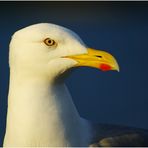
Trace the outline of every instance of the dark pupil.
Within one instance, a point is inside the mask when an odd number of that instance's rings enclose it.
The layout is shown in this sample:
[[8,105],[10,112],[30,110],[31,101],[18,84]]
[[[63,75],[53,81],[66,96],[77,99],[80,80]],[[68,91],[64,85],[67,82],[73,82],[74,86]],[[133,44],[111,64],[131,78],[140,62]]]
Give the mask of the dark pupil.
[[48,40],[48,43],[51,44],[53,42],[50,40]]

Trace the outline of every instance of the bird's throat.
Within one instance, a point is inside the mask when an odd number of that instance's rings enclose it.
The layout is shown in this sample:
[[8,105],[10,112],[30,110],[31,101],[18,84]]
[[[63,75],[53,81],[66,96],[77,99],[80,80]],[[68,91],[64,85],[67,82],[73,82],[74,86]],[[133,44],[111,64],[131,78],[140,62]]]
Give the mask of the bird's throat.
[[63,83],[56,83],[55,85],[51,85],[49,81],[42,79],[37,79],[25,80],[13,77],[11,74],[11,78],[9,90],[8,107],[7,120],[6,133],[4,142],[4,146],[81,146],[85,146],[84,137],[82,134],[88,135],[81,131],[88,129],[87,123],[82,121],[73,103],[70,95],[66,87]]

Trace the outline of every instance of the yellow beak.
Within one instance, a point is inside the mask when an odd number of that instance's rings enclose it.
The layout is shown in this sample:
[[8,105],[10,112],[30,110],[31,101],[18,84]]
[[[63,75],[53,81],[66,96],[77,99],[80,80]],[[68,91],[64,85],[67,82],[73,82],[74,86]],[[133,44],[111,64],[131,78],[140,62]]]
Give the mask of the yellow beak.
[[117,62],[115,58],[110,54],[104,51],[97,50],[89,48],[88,49],[88,53],[84,54],[77,55],[71,56],[67,56],[67,57],[77,61],[79,63],[75,66],[85,66],[97,68],[101,69],[103,71],[114,70],[119,71],[119,67]]

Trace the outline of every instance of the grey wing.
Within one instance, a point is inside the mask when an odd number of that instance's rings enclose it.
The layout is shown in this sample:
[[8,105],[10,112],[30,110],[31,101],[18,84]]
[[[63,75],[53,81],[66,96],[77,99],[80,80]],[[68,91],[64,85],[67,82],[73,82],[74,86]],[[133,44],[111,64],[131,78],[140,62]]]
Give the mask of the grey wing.
[[93,131],[94,135],[92,141],[90,145],[90,147],[126,147],[128,146],[137,147],[144,146],[142,147],[148,146],[148,130],[141,129],[128,127],[122,126],[113,125],[103,124],[99,124],[95,125],[95,124],[91,127],[93,127]]

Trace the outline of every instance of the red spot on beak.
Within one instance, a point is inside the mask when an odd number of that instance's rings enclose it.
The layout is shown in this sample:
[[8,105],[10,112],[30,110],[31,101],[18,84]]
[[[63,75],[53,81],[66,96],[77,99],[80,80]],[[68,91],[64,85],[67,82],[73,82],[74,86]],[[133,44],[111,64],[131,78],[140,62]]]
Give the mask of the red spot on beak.
[[106,64],[102,64],[101,63],[100,68],[102,71],[107,71],[111,70],[111,66],[110,66]]

